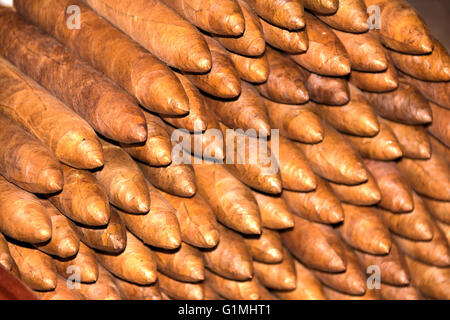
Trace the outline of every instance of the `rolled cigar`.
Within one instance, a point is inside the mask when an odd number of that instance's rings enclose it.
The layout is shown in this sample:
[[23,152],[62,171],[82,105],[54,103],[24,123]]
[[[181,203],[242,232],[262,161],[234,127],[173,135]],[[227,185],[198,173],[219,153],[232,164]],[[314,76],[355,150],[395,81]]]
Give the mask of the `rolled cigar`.
[[77,254],[80,246],[80,240],[73,228],[73,224],[70,220],[60,213],[60,211],[47,200],[40,200],[50,218],[52,227],[52,238],[47,242],[36,244],[33,246],[45,253],[62,258],[68,258]]
[[302,0],[304,7],[316,13],[325,14],[332,14],[336,12],[339,6],[339,0]]
[[445,144],[447,148],[450,148],[450,129],[448,125],[450,118],[450,110],[441,107],[431,102],[430,101],[430,106],[432,111],[433,117],[433,121],[427,128],[428,132],[429,132],[440,141]]
[[114,254],[97,251],[96,253],[98,261],[111,273],[120,278],[130,282],[142,285],[146,285],[154,283],[156,280],[156,264],[154,260],[153,254],[149,247],[145,246],[141,241],[129,232],[127,232],[127,244],[124,250],[118,254]]
[[242,34],[246,26],[239,5],[233,0],[226,0],[219,3],[212,0],[204,0],[200,1],[190,0],[163,0],[163,2],[176,11],[180,15],[199,28],[212,33],[231,36],[238,36]]
[[340,202],[333,193],[328,183],[324,180],[316,176],[317,187],[314,191],[306,192],[294,192],[286,190],[283,191],[282,196],[293,213],[299,216],[312,221],[327,224],[332,224],[342,222],[344,218],[344,214]]
[[261,234],[261,223],[258,205],[249,188],[247,187],[226,170],[224,166],[220,164],[209,164],[194,165],[194,166],[199,193],[213,211],[218,221],[231,228],[246,234]]
[[[206,72],[212,67],[211,56],[205,41],[199,31],[187,21],[158,0],[147,0],[141,3],[137,3],[132,1],[121,2],[116,0],[109,0],[105,2],[97,0],[87,0],[86,3],[94,10],[128,35],[157,57],[169,65],[176,68],[184,71],[199,72]],[[155,38],[154,34],[158,34]]]
[[255,11],[262,18],[279,27],[291,30],[295,30],[303,28],[305,26],[304,15],[304,9],[302,4],[300,1],[292,0],[266,0],[262,1],[254,0],[247,0],[247,2]]
[[1,54],[8,59],[26,74],[39,83],[83,118],[98,132],[108,138],[118,141],[129,143],[146,141],[147,136],[147,130],[144,116],[137,104],[131,97],[97,71],[73,55],[62,45],[50,36],[46,35],[36,27],[32,26],[11,10],[0,10],[0,24],[6,28],[2,30]]
[[64,187],[62,192],[51,195],[48,199],[58,210],[73,221],[89,226],[105,226],[108,222],[110,218],[110,209],[108,196],[103,187],[91,172],[84,170],[79,170],[62,164],[64,179]]
[[419,291],[411,285],[399,287],[400,286],[394,286],[385,284],[381,287],[380,294],[381,298],[385,300],[423,300],[423,298]]
[[326,23],[330,26],[336,29],[348,32],[357,33],[361,33],[369,31],[368,21],[367,10],[363,0],[339,0],[339,5],[336,12],[332,14],[322,14],[316,13],[316,16],[321,20]]
[[284,291],[274,291],[275,295],[281,299],[290,300],[326,300],[323,287],[320,281],[316,278],[312,272],[297,260],[294,259],[295,270],[296,274],[296,288],[292,290]]
[[207,93],[220,98],[233,98],[239,96],[241,89],[241,82],[237,71],[232,60],[227,51],[223,48],[221,44],[211,37],[207,36],[204,36],[210,50],[212,59],[212,66],[210,71],[206,74],[190,73],[185,73],[186,77],[192,81],[197,87]]
[[16,264],[19,270],[21,280],[24,281],[27,286],[34,290],[47,291],[53,290],[57,285],[57,277],[56,268],[52,258],[44,253],[24,243],[10,242],[9,240],[8,245],[10,253]]
[[71,290],[66,284],[66,279],[58,275],[57,278],[57,283],[56,288],[50,291],[35,291],[34,293],[38,295],[41,300],[86,300],[86,297],[82,294],[74,290]]
[[89,247],[111,253],[118,253],[124,250],[126,246],[126,229],[124,224],[115,209],[111,207],[110,216],[110,220],[106,226],[93,228],[77,224],[75,225],[75,229],[81,241]]
[[259,192],[253,191],[253,195],[258,205],[260,213],[261,218],[262,226],[271,229],[283,229],[293,227],[294,223],[292,214],[287,205],[282,197],[278,196],[273,196],[264,194]]
[[380,270],[382,286],[385,284],[396,286],[402,286],[409,285],[410,281],[410,276],[409,271],[406,265],[404,255],[399,249],[396,243],[392,242],[391,248],[390,252],[386,255],[375,255],[359,251],[355,251],[362,264],[366,270],[371,266],[377,266]]
[[308,91],[310,99],[311,100],[318,103],[330,105],[343,105],[347,103],[350,99],[350,95],[348,85],[348,81],[343,77],[330,77],[316,74],[310,72],[306,69],[300,66],[299,67],[303,74],[304,82]]
[[239,281],[243,281],[251,279],[253,275],[252,257],[249,248],[241,235],[224,227],[219,224],[220,240],[216,248],[205,250],[203,253],[205,267],[222,277]]
[[345,246],[344,253],[346,261],[346,269],[344,272],[336,273],[332,273],[316,270],[313,272],[320,281],[327,286],[331,287],[333,289],[349,295],[363,296],[367,290],[365,274],[359,260],[354,252],[347,246]]
[[202,248],[211,248],[217,245],[219,238],[219,232],[217,228],[217,223],[212,209],[202,197],[201,195],[197,194],[190,198],[186,198],[175,196],[162,192],[161,192],[164,197],[171,205],[175,209],[175,213],[180,226],[180,231],[182,240],[191,245]]
[[[141,105],[150,110],[167,114],[186,114],[189,110],[189,102],[181,84],[167,66],[135,42],[104,20],[83,3],[77,0],[64,0],[52,5],[51,0],[39,0],[30,5],[23,1],[15,3],[15,9],[29,21],[38,26],[53,36],[67,47],[73,53],[87,61],[98,70],[102,72],[136,98]],[[67,19],[66,12],[72,4],[78,6],[80,14],[84,17],[80,20],[80,28],[76,29],[67,27]]]
[[342,204],[345,216],[343,224],[339,225],[337,229],[340,234],[347,244],[361,251],[371,254],[380,255],[387,254],[390,252],[392,243],[389,230],[384,224],[382,218],[378,215],[376,211],[369,207],[359,207],[347,204]]
[[331,182],[327,182],[333,192],[337,197],[340,201],[355,205],[366,206],[374,205],[380,202],[381,198],[381,192],[372,174],[368,170],[368,181],[364,183],[356,185],[350,186],[342,184],[338,184]]
[[99,276],[99,266],[94,251],[82,243],[81,242],[79,250],[75,256],[68,258],[54,258],[54,263],[59,275],[65,278],[72,278],[79,271],[79,281],[83,283],[93,283],[97,281]]
[[226,49],[232,52],[246,56],[258,56],[264,53],[265,47],[266,47],[261,25],[257,16],[247,3],[242,0],[237,0],[236,2],[240,8],[245,22],[245,29],[242,35],[236,37],[213,35],[215,39],[221,43]]
[[304,192],[316,190],[317,184],[316,179],[312,170],[309,166],[305,157],[301,151],[289,140],[283,137],[279,137],[279,147],[277,160],[279,164],[283,188],[295,191],[299,191]]
[[290,105],[279,103],[265,99],[265,103],[268,113],[271,126],[279,129],[280,135],[296,141],[307,143],[317,143],[323,141],[324,130],[322,126],[321,119],[314,112],[316,106],[310,103],[303,105]]
[[0,146],[0,174],[9,181],[30,192],[41,193],[53,193],[61,190],[64,183],[61,167],[53,153],[36,138],[15,124],[9,119],[0,115],[0,125],[3,129],[0,133],[0,140],[5,142]]
[[[393,235],[394,240],[396,241],[400,249],[408,256],[423,263],[443,268],[448,268],[450,265],[450,248],[444,233],[435,223],[432,224],[433,230],[433,239],[429,241],[413,241],[399,236]],[[411,278],[414,278],[413,273]]]
[[405,74],[401,74],[401,79],[403,79],[407,82],[415,87],[424,97],[433,102],[447,109],[450,109],[450,93],[449,95],[450,87],[450,82],[438,82],[422,81],[409,76]]
[[422,94],[412,85],[406,82],[404,78],[400,76],[398,88],[392,91],[381,93],[374,93],[366,92],[364,93],[371,105],[379,115],[386,119],[406,124],[415,125],[430,123],[432,120],[432,113],[428,102]]
[[263,227],[261,235],[255,236],[245,236],[244,239],[250,251],[252,257],[254,261],[256,261],[268,264],[279,263],[283,260],[283,247],[279,233],[274,231]]
[[182,163],[178,164],[172,163],[170,165],[163,167],[150,166],[139,162],[138,165],[145,177],[150,183],[159,189],[171,194],[184,197],[191,197],[196,193],[195,176],[193,169],[191,165]]
[[207,105],[214,113],[219,121],[220,121],[229,127],[235,129],[242,129],[245,131],[249,129],[253,129],[261,134],[270,135],[270,126],[264,101],[253,86],[244,82],[242,84],[242,91],[240,95],[237,99],[224,101],[212,98],[206,97]]
[[281,28],[274,25],[265,21],[264,19],[260,19],[260,23],[262,27],[263,34],[266,41],[269,44],[273,47],[281,50],[288,53],[295,54],[303,53],[308,50],[309,44],[308,33],[307,35],[306,29],[298,30],[293,30],[291,31],[284,28]]
[[419,125],[408,125],[392,121],[386,120],[381,121],[390,128],[395,135],[400,146],[403,156],[408,158],[417,159],[429,159],[431,155],[431,147],[427,132],[423,126]]
[[248,82],[253,83],[260,83],[264,82],[268,79],[269,69],[267,58],[265,54],[255,57],[249,57],[234,53],[230,52],[229,55],[233,62],[240,78]]
[[423,200],[427,208],[429,213],[435,218],[445,223],[450,224],[450,201],[443,201],[437,200],[423,196],[422,195],[422,200]]
[[398,88],[399,84],[398,74],[393,64],[388,59],[387,68],[385,71],[377,72],[365,72],[354,70],[353,69],[350,75],[350,82],[357,87],[362,90],[377,93],[383,93],[392,91]]
[[0,86],[1,90],[0,101],[1,105],[0,112],[35,136],[54,153],[60,161],[74,167],[88,169],[96,168],[103,165],[103,159],[102,148],[93,129],[79,116],[8,62],[0,58]]
[[119,147],[104,141],[102,141],[105,159],[105,163],[102,169],[94,172],[95,177],[104,188],[108,196],[111,203],[128,212],[141,213],[148,212],[150,207],[150,197],[144,176],[136,164],[126,152]]
[[386,0],[364,0],[367,7],[378,6],[380,15],[379,19],[381,22],[377,31],[383,44],[392,49],[402,52],[412,54],[419,54],[430,53],[433,49],[433,43],[427,27],[423,21],[415,11],[412,6],[408,4],[405,0],[396,0],[392,1]]
[[162,298],[159,286],[157,282],[153,284],[149,285],[139,285],[129,282],[120,279],[114,276],[113,280],[119,290],[121,295],[124,300],[162,300]]
[[[355,33],[339,31],[334,29],[333,31],[339,39],[347,51],[351,64],[351,68],[355,70],[369,72],[380,72],[386,70],[388,64],[385,52],[382,45],[376,36],[372,32],[367,32],[355,34]],[[317,16],[323,20],[323,16]],[[343,6],[343,10],[345,10],[345,6]],[[363,22],[367,22],[367,18],[366,20]]]
[[305,53],[295,54],[291,54],[290,56],[294,61],[312,72],[328,76],[344,76],[350,73],[351,69],[351,63],[347,53],[343,45],[330,28],[311,14],[305,13],[305,21],[308,26],[306,30],[309,41],[309,47]]
[[206,278],[206,283],[211,286],[211,288],[222,296],[227,299],[236,300],[258,300],[260,296],[259,295],[259,286],[255,276],[250,280],[242,281],[238,281],[224,278],[212,272],[205,270]]
[[424,55],[417,55],[405,54],[397,51],[389,50],[389,54],[392,61],[397,68],[403,72],[412,76],[420,80],[429,81],[450,81],[450,57],[445,47],[436,39],[432,38],[433,44],[433,50],[430,54]]
[[[199,91],[194,85],[198,82],[202,82],[201,78],[193,77],[198,80],[196,81],[191,77],[175,72],[183,87],[189,100],[189,113],[186,115],[160,115],[165,121],[178,128],[185,129],[190,132],[199,131],[204,131],[208,126],[205,103],[203,98]],[[203,86],[199,83],[198,85],[200,89]],[[207,76],[205,75],[200,76],[198,77]],[[221,71],[215,71],[219,73]]]
[[450,201],[450,181],[448,178],[450,174],[450,167],[443,155],[435,152],[429,159],[425,160],[403,158],[398,162],[398,166],[416,192],[438,200]]
[[436,299],[443,299],[448,300],[450,297],[450,289],[448,280],[449,276],[450,268],[440,268],[428,265],[412,259],[406,256],[406,261],[409,269],[411,273],[413,285],[419,289],[421,293],[429,297]]
[[0,232],[0,267],[3,267],[2,272],[7,271],[13,273],[17,273],[18,275],[18,271],[17,266],[10,252],[8,247],[8,243],[4,236]]
[[39,243],[49,241],[52,235],[52,223],[46,209],[41,202],[36,196],[21,189],[12,184],[0,176],[0,231],[7,236],[17,240],[29,243]]
[[375,160],[395,160],[403,155],[401,145],[390,126],[385,121],[379,120],[379,131],[374,137],[363,137],[348,135],[345,136],[359,153],[360,153],[362,157]]
[[191,283],[178,281],[158,272],[158,282],[160,286],[161,292],[169,296],[170,298],[182,300],[204,300],[204,283]]
[[261,95],[277,102],[291,104],[302,104],[309,100],[309,95],[304,83],[303,72],[297,69],[301,68],[290,59],[279,52],[269,47],[267,47],[265,52],[270,70],[267,81],[261,84],[255,84],[255,87]]
[[255,274],[263,285],[269,288],[279,290],[292,290],[296,288],[297,281],[296,277],[296,273],[294,261],[287,249],[284,249],[283,254],[283,259],[280,263],[270,264],[254,261],[253,264],[255,270]]
[[377,185],[381,193],[381,200],[378,204],[379,207],[394,212],[411,212],[414,208],[413,196],[411,188],[404,176],[399,170],[396,164],[392,162],[369,160],[364,160],[364,164],[373,176]]
[[[129,144],[125,144],[121,143],[120,146],[134,158],[154,166],[164,166],[171,163],[171,145],[170,138],[163,122],[159,117],[150,113],[143,111],[147,126],[147,139],[145,143]],[[185,121],[178,117],[176,123],[183,122]],[[175,121],[173,117],[168,121]],[[192,110],[194,113],[195,109],[193,106]]]
[[323,126],[324,130],[324,138],[322,142],[315,144],[295,143],[305,155],[309,162],[314,172],[327,179],[337,183],[353,185],[366,182],[368,178],[366,171],[358,153],[354,150],[345,138],[324,122]]
[[181,235],[180,226],[174,209],[168,202],[164,196],[149,183],[146,181],[150,193],[151,203],[149,212],[145,214],[130,214],[117,209],[117,212],[128,229],[132,233],[146,244],[165,249],[175,249],[179,247],[181,242]]
[[[220,125],[222,133],[226,138],[226,155],[225,168],[237,178],[248,186],[260,191],[271,194],[279,194],[282,190],[282,186],[281,177],[279,171],[279,166],[275,156],[267,142],[267,138],[259,138],[245,134],[240,130],[231,130],[221,123]],[[272,139],[270,145],[274,144]]]
[[183,242],[179,248],[171,251],[154,249],[153,253],[156,264],[159,271],[176,280],[186,282],[198,282],[204,280],[204,273],[203,256],[201,252],[196,248],[184,243]]
[[308,221],[296,216],[294,218],[294,228],[281,232],[282,241],[286,248],[299,260],[308,267],[327,272],[343,272],[346,268],[346,259],[343,252],[344,248],[344,244],[336,234],[332,227]]
[[374,137],[380,130],[380,126],[375,111],[364,96],[361,91],[354,86],[349,84],[350,93],[351,97],[348,103],[339,107],[321,104],[314,104],[314,111],[339,131],[357,136],[368,137]]
[[411,212],[405,213],[393,213],[389,211],[380,209],[379,212],[385,223],[389,228],[391,232],[406,238],[417,241],[430,241],[433,237],[433,222],[421,198],[414,192],[413,193],[414,208]]
[[100,266],[99,269],[99,276],[97,281],[93,283],[80,283],[78,289],[76,286],[74,290],[86,297],[86,299],[91,300],[122,300],[119,288],[117,286],[114,281],[114,277],[104,268]]
[[363,295],[352,295],[344,293],[341,292],[326,286],[324,286],[324,291],[326,295],[329,300],[380,300],[380,298],[378,292],[380,290],[366,290],[365,294]]

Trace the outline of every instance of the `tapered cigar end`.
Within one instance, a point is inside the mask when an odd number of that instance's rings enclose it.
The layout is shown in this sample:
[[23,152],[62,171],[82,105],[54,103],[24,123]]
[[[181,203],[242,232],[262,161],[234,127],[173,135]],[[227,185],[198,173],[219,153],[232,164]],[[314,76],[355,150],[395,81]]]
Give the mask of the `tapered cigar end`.
[[270,260],[274,262],[275,263],[281,262],[283,259],[283,255],[282,251],[276,248],[269,248],[271,249],[267,250],[267,255],[270,256]]
[[378,134],[380,130],[380,128],[379,123],[377,119],[367,118],[364,122],[364,127],[366,130],[366,134],[369,136],[374,136]]
[[143,267],[142,266],[139,270],[138,275],[137,275],[141,280],[142,284],[151,284],[155,282],[157,278],[157,275],[155,270],[149,268]]
[[56,275],[55,277],[47,278],[46,277],[42,278],[42,285],[44,289],[50,291],[50,290],[54,290],[56,288],[57,282]]
[[335,206],[337,207],[332,208],[331,207],[327,213],[327,221],[325,222],[332,224],[338,223],[344,221],[344,213],[341,207],[339,206]]
[[205,278],[204,270],[205,269],[201,268],[196,267],[198,268],[192,268],[192,269],[189,273],[190,278],[194,281],[203,281]]
[[89,283],[93,283],[97,281],[99,275],[98,268],[93,267],[95,266],[84,265],[83,267],[84,267],[83,273],[84,277],[83,282]]
[[41,171],[39,177],[39,181],[41,181],[45,182],[48,193],[54,193],[59,191],[63,189],[64,180],[63,175],[60,169],[54,168],[48,168]]
[[287,24],[288,29],[291,30],[297,30],[301,29],[305,27],[305,23],[304,19],[298,16],[292,16],[289,20]]
[[265,82],[268,78],[269,71],[268,68],[263,68],[261,67],[257,64],[252,64],[251,69],[251,71],[254,76],[254,82],[259,83]]
[[210,56],[208,57],[202,57],[195,61],[197,62],[196,65],[198,69],[196,70],[189,70],[187,71],[200,72],[209,72],[212,66],[212,61]]
[[358,277],[351,282],[352,283],[351,287],[354,294],[357,295],[364,295],[367,289],[366,286],[365,280]]
[[342,90],[334,93],[334,101],[336,104],[337,105],[343,105],[347,103],[350,99],[349,93],[343,90]]
[[398,211],[401,212],[410,212],[414,209],[414,205],[413,201],[410,196],[405,194],[403,197],[399,197],[400,199],[398,207],[399,208]]
[[414,230],[416,231],[416,236],[422,241],[431,241],[434,235],[432,227],[427,223],[424,221],[418,221],[415,226]]
[[310,175],[312,176],[305,176],[302,181],[305,189],[305,192],[312,191],[314,191],[317,187],[317,182],[314,176]]
[[52,233],[52,228],[50,224],[46,223],[44,224],[39,224],[38,227],[33,230],[33,239],[35,239],[35,243],[39,243],[46,242],[51,239]]
[[133,131],[130,133],[132,133],[130,137],[130,143],[137,143],[146,141],[148,132],[147,129],[147,127],[145,123],[141,123],[143,124],[138,124],[133,126]]
[[395,78],[390,77],[385,79],[385,90],[388,91],[393,90],[397,88],[399,84],[398,85],[398,80]]
[[168,165],[172,162],[171,155],[171,150],[169,145],[165,146],[166,145],[157,145],[154,147],[158,150],[154,150],[158,163],[163,166]]
[[301,104],[306,102],[309,100],[309,96],[308,92],[301,87],[298,86],[295,92],[294,96],[295,102]]
[[380,57],[372,60],[371,61],[371,65],[374,71],[377,72],[381,72],[387,70],[388,66],[388,65],[387,61],[385,57]]
[[226,24],[227,28],[231,33],[230,35],[238,36],[242,35],[245,29],[245,21],[242,15],[240,14],[235,14],[227,16],[227,19]]
[[212,230],[203,235],[203,237],[207,246],[211,248],[216,246],[219,241],[220,235],[219,231],[217,230]]
[[422,52],[420,52],[426,54],[432,52],[434,48],[434,45],[432,39],[426,35],[423,35],[422,39],[420,42],[420,48]]
[[342,272],[346,270],[346,264],[342,258],[336,254],[334,256],[329,263],[328,266],[330,272]]
[[110,216],[109,204],[102,199],[94,197],[86,199],[86,212],[90,216],[86,217],[86,223],[93,226],[103,226],[108,224]]
[[355,17],[353,22],[352,23],[352,28],[354,29],[353,31],[357,33],[363,33],[368,31],[369,29],[368,22],[367,24],[367,19],[363,19],[366,17],[362,16],[358,16],[356,17]]
[[274,176],[270,176],[268,177],[267,177],[265,185],[267,186],[267,192],[271,193],[272,194],[280,194],[282,191],[282,183],[280,179],[278,177]]
[[262,135],[269,136],[271,132],[271,127],[269,123],[264,119],[258,118],[254,118],[251,122],[251,127],[255,129],[258,133],[258,135]]
[[383,236],[378,239],[374,239],[374,241],[377,253],[378,254],[384,255],[389,253],[391,249],[392,243],[390,239]]
[[367,198],[368,200],[371,204],[375,204],[381,201],[381,193],[379,189],[377,188],[378,189],[374,189],[370,190],[367,194]]
[[420,144],[418,148],[418,155],[420,158],[421,159],[429,159],[431,156],[432,151],[431,150],[431,146],[428,144]]
[[261,229],[261,221],[255,217],[253,216],[247,216],[247,217],[242,223],[242,228],[243,228],[242,232],[244,232],[248,234],[257,234],[257,235],[261,234],[262,230]]
[[254,38],[256,39],[252,40],[247,49],[249,55],[255,56],[259,56],[264,53],[266,44],[265,40],[262,38]]
[[79,249],[79,242],[72,238],[67,238],[60,242],[58,246],[59,257],[64,258],[68,258],[76,255]]
[[181,243],[181,238],[178,234],[178,236],[172,236],[167,239],[167,245],[165,247],[168,249],[175,249],[179,247],[180,247]]
[[338,61],[336,61],[335,71],[337,76],[345,76],[351,73],[351,66],[350,62],[346,57],[345,59],[341,57],[340,58]]
[[286,290],[294,290],[297,286],[297,282],[295,274],[291,274],[293,275],[286,276],[283,280],[283,289]]
[[86,140],[79,144],[77,150],[79,151],[75,152],[80,155],[86,154],[87,156],[85,160],[85,165],[84,165],[86,169],[92,169],[97,168],[103,166],[104,162],[102,147],[98,141],[92,141]]
[[237,78],[235,79],[230,79],[227,81],[225,83],[222,89],[223,89],[223,94],[224,98],[233,98],[239,96],[241,92],[241,83],[239,79]]
[[424,124],[431,123],[433,119],[431,109],[421,109],[416,112],[416,119],[422,123]]
[[352,169],[351,175],[352,177],[355,182],[355,184],[358,184],[366,182],[368,179],[368,175],[366,170],[362,167],[356,167]]
[[182,195],[186,197],[189,197],[194,196],[197,190],[195,183],[196,182],[190,181],[192,180],[185,179],[184,181],[183,179],[181,186],[180,184],[179,193]]
[[334,13],[336,12],[339,6],[339,0],[321,0],[320,3],[323,8],[328,12],[323,12],[329,14]]
[[385,152],[386,158],[390,160],[396,159],[402,157],[403,154],[401,148],[399,144],[395,143],[390,143],[392,144],[387,145],[384,150]]

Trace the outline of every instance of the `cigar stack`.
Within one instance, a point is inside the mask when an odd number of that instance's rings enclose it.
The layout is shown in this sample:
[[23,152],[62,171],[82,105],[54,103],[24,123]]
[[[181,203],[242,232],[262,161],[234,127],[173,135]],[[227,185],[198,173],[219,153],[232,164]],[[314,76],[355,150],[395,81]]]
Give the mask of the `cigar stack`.
[[[43,299],[450,299],[450,57],[445,47],[431,35],[416,11],[404,0],[111,0],[14,0],[14,8],[0,7],[0,165],[0,265]],[[266,141],[268,162],[255,156],[253,146]],[[19,287],[4,285],[0,297],[14,297]],[[368,16],[367,8],[378,8],[379,16]],[[185,152],[184,162],[175,161],[174,156]],[[211,134],[221,132],[223,139]]]

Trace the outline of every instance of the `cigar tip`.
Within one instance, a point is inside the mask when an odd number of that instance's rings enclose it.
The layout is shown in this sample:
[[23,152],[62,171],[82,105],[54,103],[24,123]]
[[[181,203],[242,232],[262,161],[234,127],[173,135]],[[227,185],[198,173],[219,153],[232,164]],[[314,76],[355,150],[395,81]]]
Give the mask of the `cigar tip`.
[[365,294],[367,289],[366,284],[364,280],[359,278],[357,279],[355,279],[352,283],[352,288],[354,291],[354,293],[361,296]]
[[60,257],[65,258],[71,257],[76,255],[79,249],[79,242],[71,238],[67,238],[65,239],[59,243],[58,248],[58,250],[63,256]]
[[148,133],[147,127],[148,126],[144,123],[136,125],[133,128],[133,134],[132,139],[133,137],[133,142],[135,142],[137,143],[146,141]]
[[272,194],[280,194],[282,191],[282,183],[280,179],[276,176],[270,176],[266,178],[267,186],[267,192],[271,193]]
[[194,281],[203,281],[205,279],[204,270],[203,268],[192,268],[191,273],[190,271],[190,276],[193,280]]
[[363,168],[355,168],[354,174],[355,180],[359,181],[356,183],[363,183],[367,181],[368,180],[368,176],[367,171]]
[[89,197],[91,198],[86,199],[86,210],[89,215],[94,221],[90,222],[94,225],[98,226],[102,226],[108,224],[110,218],[109,205],[109,204],[104,201],[102,200],[104,199],[100,199],[93,197]]
[[40,175],[39,180],[44,181],[46,182],[49,193],[53,193],[62,190],[64,182],[63,174],[59,168],[50,168],[43,170]]
[[159,163],[162,165],[168,165],[170,164],[172,160],[171,161],[171,156],[170,152],[165,152],[170,150],[164,150],[162,151],[164,152],[160,152],[157,158],[158,158]]
[[337,105],[343,105],[347,103],[350,99],[349,93],[344,90],[339,90],[341,91],[336,91],[334,95],[334,100]]
[[261,223],[259,220],[252,216],[248,216],[248,217],[244,223],[245,223],[245,228],[247,233],[252,234],[256,234],[258,235],[262,233],[261,227]]
[[397,88],[399,84],[397,79],[392,77],[388,77],[385,82],[386,84],[386,89],[388,90],[392,90]]
[[314,191],[317,187],[317,182],[314,176],[312,175],[308,175],[306,176],[305,176],[302,182],[303,182],[305,189],[305,191]]
[[288,21],[287,25],[289,30],[297,30],[301,29],[305,27],[305,22],[303,18],[298,16],[292,16]]
[[250,42],[248,49],[248,53],[252,55],[253,56],[258,56],[264,53],[266,44],[265,40],[262,38],[256,38]]
[[330,271],[335,272],[342,272],[346,270],[346,264],[342,258],[341,258],[336,252],[334,256],[331,260],[328,266],[329,266]]
[[298,87],[296,91],[295,92],[295,99],[299,104],[304,103],[308,101],[309,100],[309,96],[308,91],[303,89],[304,88]]
[[212,61],[210,57],[209,58],[205,57],[203,57],[197,60],[198,73],[199,72],[206,72],[210,71],[210,70],[212,66]]
[[432,240],[434,235],[432,227],[427,223],[425,222],[419,222],[415,227],[416,230],[419,234],[420,232],[420,237],[422,241],[428,241]]
[[371,136],[374,136],[378,134],[380,130],[379,122],[375,119],[367,119],[367,120],[365,123],[366,133]]
[[359,33],[363,33],[368,31],[369,30],[369,26],[367,22],[367,19],[364,19],[364,16],[358,16],[353,19],[352,26],[353,27],[355,32]]
[[399,144],[395,142],[392,142],[392,143],[386,146],[385,148],[385,152],[387,156],[391,160],[396,159],[402,157],[403,154],[401,148]]
[[176,236],[178,237],[172,235],[168,237],[166,247],[168,249],[175,249],[180,247],[181,243],[181,238],[180,236]]
[[235,78],[237,79],[232,79],[232,81],[226,81],[224,87],[224,94],[227,95],[227,98],[233,98],[239,96],[241,92],[241,87],[239,79]]
[[35,237],[37,241],[36,242],[38,243],[45,242],[51,239],[52,235],[52,229],[50,225],[46,224],[39,226],[39,229],[36,229],[34,235],[34,239]]
[[231,35],[240,36],[244,33],[245,29],[245,21],[242,15],[240,14],[234,14],[227,17],[227,25],[229,26],[230,30],[233,34]]
[[420,44],[420,48],[422,52],[422,53],[427,54],[425,53],[430,53],[433,51],[434,47],[433,42],[428,36],[424,36],[423,39]]
[[410,284],[410,278],[408,274],[404,269],[400,269],[395,273],[396,279],[397,282],[402,285],[406,285],[405,286]]
[[334,207],[336,208],[330,208],[327,215],[328,221],[326,221],[332,224],[338,223],[344,221],[344,213],[341,207],[339,206]]
[[195,195],[196,191],[196,186],[194,182],[187,180],[186,180],[182,187],[182,188],[181,192],[184,193],[182,194],[188,197]]
[[374,71],[378,72],[382,72],[387,70],[388,66],[387,61],[385,57],[378,57],[380,58],[373,59],[371,62]]
[[275,263],[281,262],[283,259],[283,252],[280,250],[276,248],[271,248],[267,250],[267,255],[271,257],[271,260]]
[[294,290],[297,286],[297,282],[295,274],[291,274],[293,275],[286,276],[283,281],[283,289],[286,290]]
[[341,59],[341,60],[336,66],[336,74],[340,76],[344,76],[350,74],[351,70],[351,66],[349,61],[346,57],[346,59]]
[[429,159],[431,156],[431,146],[427,143],[428,144],[422,143],[424,144],[420,144],[418,148],[418,153],[421,159]]
[[284,215],[280,217],[280,220],[283,226],[283,228],[289,228],[294,227],[294,219],[292,215]]
[[388,238],[383,237],[377,241],[379,252],[381,254],[387,254],[390,252],[392,244],[390,239]]
[[142,199],[141,201],[138,201],[137,206],[137,211],[140,213],[145,213],[149,211],[150,209],[150,205],[149,201],[147,201]]
[[378,203],[380,200],[381,202],[381,193],[379,189],[377,187],[376,189],[374,188],[375,189],[370,190],[367,195],[368,199],[370,199],[373,204]]
[[271,127],[269,123],[264,119],[258,118],[254,118],[252,122],[252,127],[258,132],[258,136],[261,135],[265,136],[269,136],[270,135]]
[[416,118],[422,122],[424,124],[431,123],[433,119],[431,109],[419,109],[416,113]]
[[407,198],[401,198],[401,200],[399,206],[399,211],[402,212],[411,212],[414,208],[414,204],[412,200],[413,199]]
[[146,283],[150,284],[155,282],[157,277],[156,272],[152,269],[142,268],[143,278],[143,280],[144,278]]
[[248,295],[248,300],[259,300],[260,298],[259,293],[252,293]]
[[219,231],[215,229],[213,230],[212,230],[203,235],[205,242],[208,247],[212,247],[216,246],[219,241],[220,235]]
[[42,278],[43,285],[44,285],[47,290],[51,290],[56,288],[57,283],[57,279],[55,278]]

